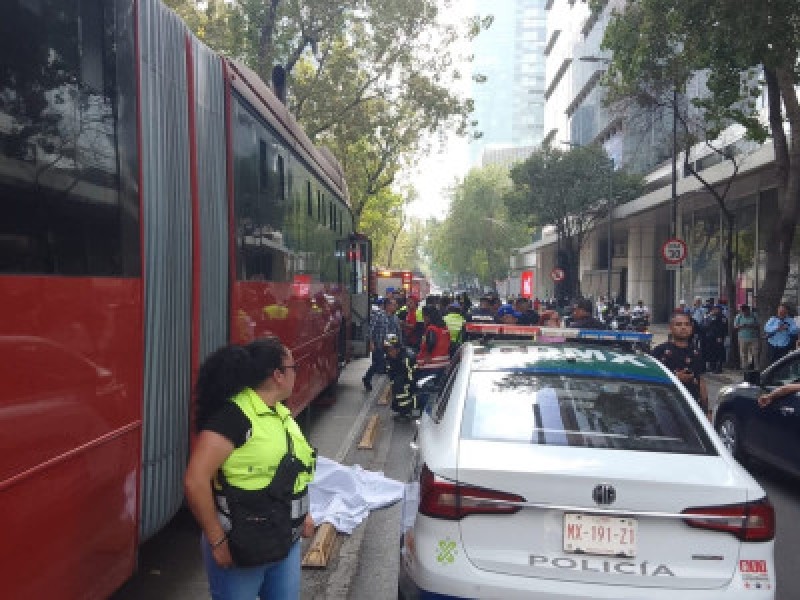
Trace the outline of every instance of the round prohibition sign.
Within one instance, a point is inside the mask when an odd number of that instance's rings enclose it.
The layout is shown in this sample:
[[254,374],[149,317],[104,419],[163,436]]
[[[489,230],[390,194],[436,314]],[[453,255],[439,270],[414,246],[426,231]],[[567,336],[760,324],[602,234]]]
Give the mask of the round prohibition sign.
[[686,259],[687,253],[687,248],[686,244],[682,239],[672,238],[666,241],[662,246],[661,253],[665,263],[673,265],[682,263]]
[[550,275],[553,281],[558,282],[564,280],[565,276],[565,271],[561,268],[555,268],[551,271]]

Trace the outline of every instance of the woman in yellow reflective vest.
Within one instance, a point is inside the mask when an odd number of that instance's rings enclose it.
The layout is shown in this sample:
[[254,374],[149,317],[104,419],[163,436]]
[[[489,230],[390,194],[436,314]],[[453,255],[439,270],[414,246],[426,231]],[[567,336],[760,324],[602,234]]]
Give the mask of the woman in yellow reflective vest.
[[283,403],[290,395],[295,382],[297,366],[289,350],[275,337],[255,341],[245,346],[231,345],[219,349],[208,357],[199,370],[196,391],[196,426],[198,431],[185,478],[185,492],[188,503],[203,532],[201,544],[211,595],[214,600],[291,599],[300,596],[300,536],[309,537],[315,527],[308,511],[307,485],[313,477],[316,455]]

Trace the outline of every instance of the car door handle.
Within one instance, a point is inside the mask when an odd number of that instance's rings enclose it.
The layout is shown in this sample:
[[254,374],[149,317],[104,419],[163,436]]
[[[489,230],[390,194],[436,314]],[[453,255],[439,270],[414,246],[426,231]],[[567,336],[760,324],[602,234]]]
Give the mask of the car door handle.
[[784,406],[779,409],[781,413],[782,414],[786,416],[792,415],[796,412],[795,411],[794,407],[790,407]]

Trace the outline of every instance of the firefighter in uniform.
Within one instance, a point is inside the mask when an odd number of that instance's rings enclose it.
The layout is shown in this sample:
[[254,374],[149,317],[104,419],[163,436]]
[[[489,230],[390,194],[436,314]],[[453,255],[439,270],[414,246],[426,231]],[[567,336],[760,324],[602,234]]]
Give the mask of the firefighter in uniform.
[[400,416],[409,417],[419,413],[416,382],[414,377],[416,364],[415,356],[411,350],[404,347],[397,336],[389,334],[385,342],[387,361],[387,370],[392,383],[392,396],[391,409]]

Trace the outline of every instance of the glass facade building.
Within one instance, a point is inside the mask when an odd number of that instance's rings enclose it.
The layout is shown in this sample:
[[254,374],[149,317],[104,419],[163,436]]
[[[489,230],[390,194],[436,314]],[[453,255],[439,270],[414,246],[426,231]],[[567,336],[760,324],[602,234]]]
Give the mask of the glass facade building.
[[474,118],[482,136],[471,144],[470,155],[472,165],[479,164],[485,147],[507,147],[534,146],[540,144],[544,133],[544,115],[546,20],[546,0],[508,0],[503,2],[476,0],[476,10],[481,17],[492,16],[492,25],[473,41],[473,81],[471,94],[475,102]]

